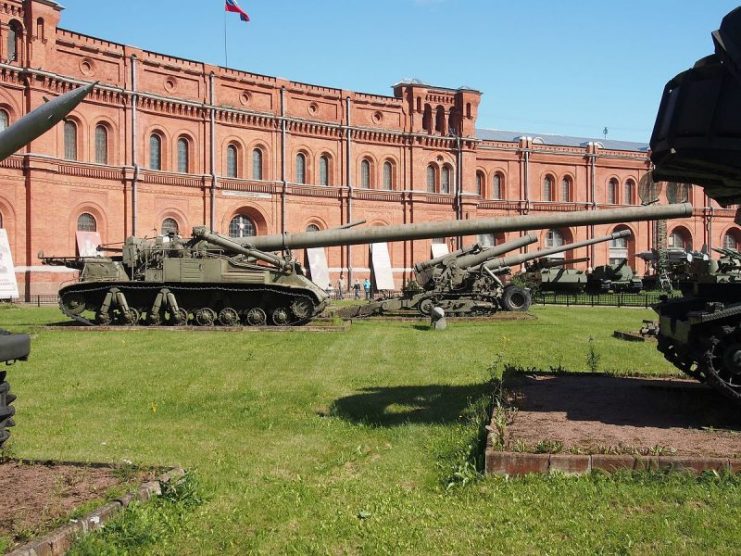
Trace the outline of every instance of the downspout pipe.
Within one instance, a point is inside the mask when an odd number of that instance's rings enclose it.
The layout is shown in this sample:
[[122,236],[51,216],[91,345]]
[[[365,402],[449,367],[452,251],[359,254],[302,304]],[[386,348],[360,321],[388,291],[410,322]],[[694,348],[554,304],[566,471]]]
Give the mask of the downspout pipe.
[[137,67],[137,56],[133,53],[130,58],[131,62],[132,99],[131,124],[132,162],[134,169],[132,180],[131,203],[132,201],[132,228],[131,235],[137,236],[138,218],[138,183],[140,168],[138,162],[138,98]]
[[[462,144],[460,135],[456,135],[456,175],[455,179],[456,183],[455,201],[456,205],[456,216],[457,220],[463,220],[462,195],[462,177],[463,173],[462,166]],[[458,236],[456,240],[458,249],[462,249],[463,240],[461,236]]]
[[[352,223],[353,217],[353,193],[351,161],[352,145],[351,114],[351,100],[348,95],[346,98],[346,162],[345,166],[346,180],[346,185],[348,189],[347,212],[347,221]],[[348,290],[352,287],[353,281],[352,254],[352,246],[347,244],[346,251],[348,274],[347,282]]]
[[286,198],[287,188],[286,161],[287,139],[287,124],[285,112],[285,86],[280,88],[280,106],[281,128],[281,180],[282,184],[281,197],[281,217],[280,234],[286,233]]
[[209,223],[211,230],[215,230],[216,220],[216,191],[218,184],[216,169],[216,129],[215,114],[216,110],[215,99],[215,76],[212,71],[209,76],[209,92],[210,114],[210,163],[211,177],[210,200],[210,221]]
[[[589,148],[590,152],[589,156],[590,160],[590,186],[591,206],[592,210],[595,210],[597,206],[596,197],[596,155],[597,145],[593,142],[589,142]],[[590,245],[590,264],[593,268],[595,265],[595,245]],[[595,228],[593,224],[588,227],[589,233],[588,239],[595,237]]]

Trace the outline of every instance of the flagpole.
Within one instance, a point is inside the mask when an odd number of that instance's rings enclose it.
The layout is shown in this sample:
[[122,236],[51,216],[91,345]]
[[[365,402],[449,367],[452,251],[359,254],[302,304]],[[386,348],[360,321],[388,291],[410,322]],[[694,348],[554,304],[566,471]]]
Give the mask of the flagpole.
[[227,12],[225,9],[224,14],[224,40],[225,62],[225,67],[228,67],[228,58],[227,37]]

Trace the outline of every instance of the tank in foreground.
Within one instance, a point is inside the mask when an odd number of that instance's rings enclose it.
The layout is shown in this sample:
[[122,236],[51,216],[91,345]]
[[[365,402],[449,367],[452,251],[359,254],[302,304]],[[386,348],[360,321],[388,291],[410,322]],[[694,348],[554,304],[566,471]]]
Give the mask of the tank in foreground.
[[[718,31],[712,33],[716,53],[700,60],[693,67],[670,80],[665,88],[651,139],[652,159],[655,165],[654,179],[694,183],[702,186],[708,196],[725,206],[741,203],[741,8],[736,8],[724,18]],[[711,264],[693,264],[682,284],[683,298],[665,299],[654,307],[659,316],[658,348],[670,362],[687,374],[708,384],[741,405],[741,284],[736,267],[738,260],[735,254],[725,253],[725,270],[711,268]]]
[[202,227],[193,228],[193,238],[161,237],[152,239],[128,238],[117,255],[85,258],[39,257],[47,264],[68,266],[80,271],[79,282],[62,288],[59,293],[62,312],[78,322],[89,325],[187,324],[204,325],[301,325],[322,313],[328,302],[327,294],[304,276],[301,266],[291,257],[291,249],[359,244],[539,229],[553,227],[616,223],[688,216],[693,212],[690,204],[541,215],[345,229],[279,234],[236,239],[225,238]]

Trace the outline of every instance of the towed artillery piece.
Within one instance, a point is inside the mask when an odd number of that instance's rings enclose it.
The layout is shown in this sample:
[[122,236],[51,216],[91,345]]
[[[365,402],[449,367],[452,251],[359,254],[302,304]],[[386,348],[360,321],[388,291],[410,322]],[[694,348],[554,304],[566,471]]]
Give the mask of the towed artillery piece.
[[524,254],[499,256],[538,241],[533,235],[527,235],[488,249],[476,245],[470,248],[426,261],[415,265],[416,287],[407,287],[400,296],[345,309],[339,313],[345,318],[362,317],[412,310],[428,317],[434,307],[440,307],[448,316],[477,316],[493,314],[499,310],[526,311],[533,301],[529,290],[511,283],[505,284],[500,276],[509,273],[512,267],[578,248],[627,236],[631,232],[624,230],[610,235]]
[[618,292],[639,293],[643,288],[643,281],[637,276],[632,268],[627,263],[625,259],[617,263],[606,265],[600,265],[594,268],[587,280],[586,287],[586,291],[591,294],[596,294],[614,292]]
[[[712,33],[716,53],[698,61],[692,68],[675,76],[665,87],[650,143],[654,179],[694,183],[702,186],[708,196],[724,206],[741,203],[741,8],[736,8],[724,17],[719,30]],[[738,257],[729,250],[724,253],[725,271],[713,270],[708,262],[704,270],[691,272],[682,285],[683,297],[670,299],[665,298],[653,308],[659,316],[658,348],[670,362],[687,374],[709,385],[741,405],[741,281],[738,274]]]
[[193,228],[193,238],[183,239],[173,236],[145,239],[129,237],[121,247],[109,248],[110,256],[75,258],[39,257],[46,264],[66,266],[80,271],[78,283],[63,287],[59,292],[61,310],[71,318],[85,325],[126,324],[226,325],[301,325],[319,315],[328,304],[328,295],[304,275],[301,267],[291,255],[291,249],[348,245],[539,229],[550,227],[627,222],[686,216],[691,213],[691,205],[684,204],[534,216],[520,216],[471,220],[344,229],[278,234],[235,239],[220,236],[202,227]]

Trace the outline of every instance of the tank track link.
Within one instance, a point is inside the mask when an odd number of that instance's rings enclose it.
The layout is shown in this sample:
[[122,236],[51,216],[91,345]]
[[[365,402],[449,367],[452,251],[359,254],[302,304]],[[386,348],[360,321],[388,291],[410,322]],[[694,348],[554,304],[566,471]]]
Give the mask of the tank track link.
[[9,383],[6,380],[6,371],[0,371],[0,449],[7,440],[10,435],[9,428],[15,425],[13,418],[16,409],[11,405],[16,398],[11,392]]
[[[234,297],[244,301],[245,296],[263,300],[270,295],[272,306],[264,307],[253,305],[263,313],[257,312],[251,323],[245,309],[235,309],[236,321],[233,314],[227,325],[239,325],[243,323],[250,325],[264,325],[299,326],[307,323],[323,309],[308,295],[271,287],[239,287],[219,285],[143,284],[132,282],[111,282],[92,286],[82,283],[64,288],[60,291],[59,306],[64,314],[75,321],[88,326],[115,324],[135,325],[144,322],[149,326],[161,326],[190,323],[203,326],[215,323],[222,309],[226,310],[228,306],[213,308],[207,304],[193,302],[194,298],[206,296],[214,299]],[[135,318],[120,319],[107,313],[110,321],[101,320],[99,310],[91,300],[103,298],[113,289],[118,289],[127,299],[129,307],[136,310]],[[145,320],[145,315],[149,318],[154,299],[164,289],[171,292],[184,312],[178,316],[181,320],[173,319],[166,321],[155,319]],[[200,320],[197,310],[211,308],[213,319],[208,314]],[[81,314],[86,310],[95,310],[96,321],[90,320]],[[142,304],[141,299],[147,300]]]

